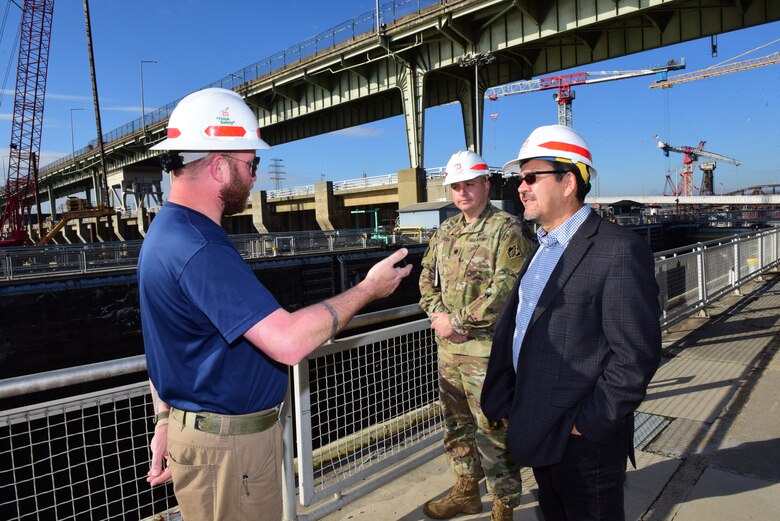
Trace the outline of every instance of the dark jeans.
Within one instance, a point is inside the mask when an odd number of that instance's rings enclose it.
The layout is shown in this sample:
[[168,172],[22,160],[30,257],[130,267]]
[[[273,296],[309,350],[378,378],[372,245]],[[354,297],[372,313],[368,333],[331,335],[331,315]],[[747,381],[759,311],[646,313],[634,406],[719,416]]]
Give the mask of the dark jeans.
[[627,455],[625,448],[618,445],[602,445],[590,442],[583,436],[572,435],[566,447],[563,459],[559,464],[532,468],[538,485],[540,507],[546,521],[624,521],[624,489]]

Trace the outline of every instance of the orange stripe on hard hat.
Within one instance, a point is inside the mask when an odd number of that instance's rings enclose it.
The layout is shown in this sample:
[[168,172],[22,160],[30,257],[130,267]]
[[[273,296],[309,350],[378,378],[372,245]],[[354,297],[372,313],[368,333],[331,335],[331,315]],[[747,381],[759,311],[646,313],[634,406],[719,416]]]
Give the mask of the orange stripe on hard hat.
[[208,126],[204,131],[208,136],[215,137],[242,137],[247,133],[243,127],[235,126]]
[[575,145],[569,143],[553,141],[542,143],[538,146],[545,148],[553,150],[570,152],[578,154],[592,161],[591,155],[589,151],[585,148]]
[[175,128],[168,128],[167,131],[167,137],[170,139],[176,138],[180,136],[181,135],[181,131],[179,129]]
[[483,163],[484,164],[476,164],[471,167],[472,170],[487,170],[489,169],[488,165]]

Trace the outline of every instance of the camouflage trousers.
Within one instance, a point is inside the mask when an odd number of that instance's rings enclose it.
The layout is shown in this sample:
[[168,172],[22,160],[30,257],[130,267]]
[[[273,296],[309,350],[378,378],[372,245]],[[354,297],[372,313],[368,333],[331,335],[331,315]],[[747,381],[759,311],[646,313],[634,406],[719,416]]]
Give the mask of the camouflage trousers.
[[480,407],[481,393],[489,358],[454,354],[440,348],[438,352],[440,401],[442,405],[444,422],[444,449],[452,469],[457,476],[486,477],[487,489],[490,494],[512,508],[519,506],[521,494],[520,467],[514,462],[507,448],[507,429],[505,421],[491,422],[484,416]]

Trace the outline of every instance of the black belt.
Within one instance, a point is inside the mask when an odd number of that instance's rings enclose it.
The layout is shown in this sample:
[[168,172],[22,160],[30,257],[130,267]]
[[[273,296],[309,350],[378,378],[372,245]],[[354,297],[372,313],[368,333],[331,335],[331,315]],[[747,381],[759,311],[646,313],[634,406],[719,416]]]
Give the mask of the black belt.
[[266,430],[274,425],[278,420],[278,408],[270,409],[266,412],[253,416],[226,416],[213,414],[209,415],[178,410],[171,408],[171,416],[179,422],[188,427],[210,434],[219,435],[222,431],[222,422],[229,422],[227,428],[227,435],[255,434]]

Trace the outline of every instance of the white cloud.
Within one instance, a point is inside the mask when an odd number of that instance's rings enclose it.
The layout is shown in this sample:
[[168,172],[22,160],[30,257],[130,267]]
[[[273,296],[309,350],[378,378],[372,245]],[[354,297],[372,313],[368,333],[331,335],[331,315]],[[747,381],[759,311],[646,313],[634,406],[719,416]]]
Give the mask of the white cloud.
[[348,137],[367,138],[374,138],[381,137],[383,133],[381,129],[361,127],[352,127],[333,132],[336,134],[343,135]]
[[[138,113],[140,114],[141,110],[141,106],[101,106],[101,110],[112,111],[125,112]],[[156,109],[153,107],[145,107],[145,112],[148,114]]]
[[90,96],[76,95],[60,94],[48,92],[45,95],[47,99],[53,99],[65,101],[77,101],[92,102],[92,97]]

